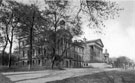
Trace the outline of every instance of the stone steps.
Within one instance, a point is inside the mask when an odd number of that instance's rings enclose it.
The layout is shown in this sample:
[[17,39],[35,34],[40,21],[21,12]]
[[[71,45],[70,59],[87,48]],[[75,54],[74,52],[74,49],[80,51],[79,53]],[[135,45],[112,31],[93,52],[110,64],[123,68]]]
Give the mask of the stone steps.
[[88,63],[88,67],[97,68],[112,68],[112,65],[110,65],[106,63]]

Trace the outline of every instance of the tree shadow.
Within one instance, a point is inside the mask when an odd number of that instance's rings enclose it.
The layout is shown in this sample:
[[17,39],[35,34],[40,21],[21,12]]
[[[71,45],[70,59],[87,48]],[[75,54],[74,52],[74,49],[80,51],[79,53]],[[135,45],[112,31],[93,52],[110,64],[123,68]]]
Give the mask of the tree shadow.
[[40,77],[30,78],[20,80],[14,81],[15,83],[18,82],[30,80],[34,80],[43,78],[47,78],[56,76],[57,77],[61,72],[54,74],[54,72],[52,72],[48,75],[45,75]]
[[48,82],[46,83],[135,83],[135,71],[133,74],[132,71],[108,71],[106,72],[102,72],[96,73],[89,75],[80,76],[68,78],[61,80],[54,81]]
[[15,83],[13,82],[8,78],[1,74],[0,75],[0,83]]

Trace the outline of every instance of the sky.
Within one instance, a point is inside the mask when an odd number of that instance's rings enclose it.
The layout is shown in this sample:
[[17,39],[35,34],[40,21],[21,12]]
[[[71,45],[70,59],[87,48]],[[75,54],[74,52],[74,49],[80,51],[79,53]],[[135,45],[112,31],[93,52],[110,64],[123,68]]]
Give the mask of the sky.
[[[135,40],[135,0],[115,0],[119,5],[122,9],[123,8],[125,9],[120,12],[120,17],[116,17],[115,19],[111,20],[111,19],[106,21],[105,23],[106,27],[107,28],[103,29],[104,34],[97,34],[92,31],[94,30],[89,29],[85,23],[82,27],[83,27],[84,34],[81,36],[87,38],[87,40],[91,40],[100,38],[100,40],[101,38],[104,45],[104,49],[107,49],[110,55],[110,57],[113,57],[126,56],[135,61],[135,42],[134,44]],[[18,1],[22,1],[26,3],[29,3],[28,0],[16,0]],[[38,0],[40,4],[44,4],[41,2],[44,0]],[[32,0],[31,0],[29,1],[34,1]]]
[[120,6],[121,7],[125,9],[120,12],[120,17],[118,17],[113,20],[109,20],[105,22],[106,27],[104,31],[103,30],[104,34],[105,35],[97,34],[91,31],[85,24],[84,26],[85,28],[83,29],[85,33],[83,36],[85,36],[88,40],[101,38],[104,45],[104,49],[108,49],[108,51],[110,55],[110,57],[126,56],[130,58],[131,59],[135,60],[135,0],[119,0],[121,1],[117,1]]

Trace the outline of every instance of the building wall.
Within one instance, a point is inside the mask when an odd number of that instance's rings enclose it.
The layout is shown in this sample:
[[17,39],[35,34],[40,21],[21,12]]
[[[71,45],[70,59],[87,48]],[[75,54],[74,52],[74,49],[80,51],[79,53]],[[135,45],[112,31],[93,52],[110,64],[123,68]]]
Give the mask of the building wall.
[[65,58],[63,63],[64,65],[64,67],[71,67],[69,68],[78,67],[82,67],[82,63],[83,59],[82,60],[83,56],[83,52],[84,54],[83,50],[84,48],[79,46],[73,45],[72,45],[70,49],[67,51],[66,58]]
[[[103,55],[102,51],[103,47],[99,45],[101,44],[100,42],[96,43],[96,42],[85,43],[82,45],[78,45],[72,44],[65,42],[63,43],[67,45],[67,48],[70,47],[63,55],[64,55],[64,59],[61,63],[61,66],[64,67],[72,68],[77,67],[81,67],[88,64],[84,64],[87,62],[91,62],[93,61],[102,62],[103,60]],[[49,51],[46,50],[45,45],[41,45],[43,46],[34,47],[33,50],[33,63],[34,65],[38,65],[51,66],[51,60],[47,58],[46,58],[50,51],[50,53],[51,53],[50,49]],[[20,53],[20,57],[23,61],[24,58],[24,62],[27,63],[27,56],[29,52],[29,48],[28,47],[24,47],[26,43],[22,41],[21,44],[21,48],[22,46]],[[59,55],[61,55],[64,49],[64,46],[61,44],[59,44],[60,46],[57,51],[56,53]],[[43,56],[45,57],[41,58]],[[40,58],[37,57],[39,57],[40,55]]]
[[[83,52],[84,54],[83,49],[84,48],[76,45],[71,44],[67,44],[67,49],[70,45],[70,48],[62,55],[64,55],[64,59],[61,63],[62,68],[63,67],[67,67],[71,68],[76,67],[81,67],[83,58]],[[32,55],[33,61],[32,59],[33,65],[38,65],[51,66],[51,60],[46,57],[45,56],[47,56],[48,52],[49,52],[51,51],[47,51],[44,45],[36,47],[33,47],[33,57]],[[26,65],[28,61],[28,57],[27,57],[29,52],[29,48],[27,45],[25,48],[25,44],[23,40],[20,45],[21,45],[20,53],[21,63],[24,65]],[[61,55],[64,49],[64,46],[61,45],[61,48],[60,46],[56,53],[60,55]],[[44,56],[43,58],[40,57]]]
[[85,62],[91,61],[90,60],[91,57],[90,56],[90,49],[88,45],[86,44],[84,44],[84,54],[83,58]]
[[97,61],[98,62],[102,62],[103,60],[103,58],[102,47],[97,44],[93,42],[94,43],[86,43],[84,46],[84,61],[89,62]]

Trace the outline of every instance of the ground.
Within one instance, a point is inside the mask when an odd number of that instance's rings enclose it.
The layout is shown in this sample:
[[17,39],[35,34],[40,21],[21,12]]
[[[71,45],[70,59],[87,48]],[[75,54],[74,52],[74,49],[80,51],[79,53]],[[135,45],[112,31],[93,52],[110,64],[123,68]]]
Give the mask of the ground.
[[[61,70],[47,70],[33,71],[13,72],[4,72],[2,73],[5,77],[10,79],[12,81],[16,83],[135,83],[135,71],[131,70],[133,71],[121,70],[122,69],[107,68],[101,68],[103,69],[95,68],[67,68],[69,69]],[[116,81],[114,82],[111,81]],[[122,81],[127,81],[125,82]],[[2,83],[1,81],[0,83]],[[3,83],[5,83],[4,81]],[[57,80],[59,81],[56,81]]]
[[14,82],[10,81],[10,79],[6,77],[1,74],[0,75],[0,83],[12,83]]
[[73,77],[61,80],[54,81],[48,82],[46,83],[135,83],[135,71],[130,71],[128,70],[124,71],[126,70],[122,71],[113,70],[111,71],[107,71],[95,73],[87,75],[75,77]]

